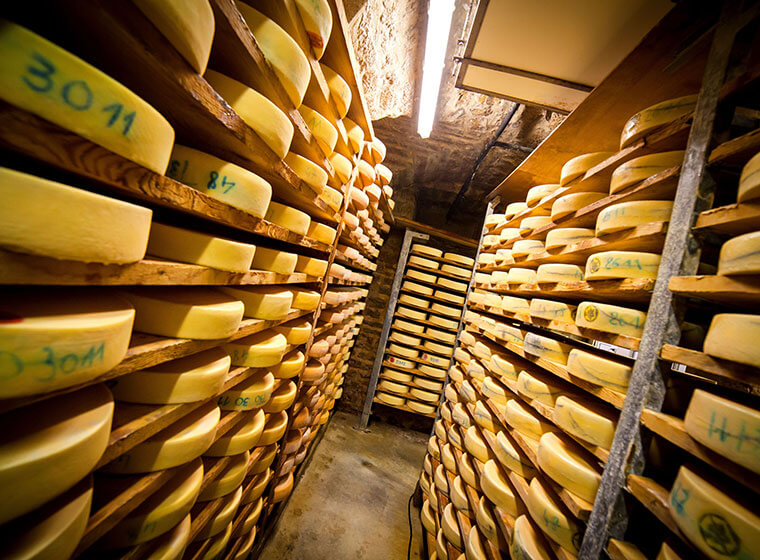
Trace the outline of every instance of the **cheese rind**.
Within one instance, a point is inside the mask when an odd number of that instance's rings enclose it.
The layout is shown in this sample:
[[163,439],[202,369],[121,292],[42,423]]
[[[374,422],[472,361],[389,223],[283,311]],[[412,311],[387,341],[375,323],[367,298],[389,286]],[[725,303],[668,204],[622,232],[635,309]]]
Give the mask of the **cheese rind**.
[[[144,257],[148,241],[152,212],[146,208],[10,169],[0,167],[0,194],[4,203],[0,206],[0,246],[14,251],[62,259],[90,262],[125,264],[138,261]],[[55,220],[50,220],[51,212],[55,214]]]
[[500,463],[510,470],[523,477],[529,479],[535,476],[536,470],[533,464],[520,447],[513,445],[512,441],[506,436],[504,432],[501,431],[496,434],[496,440],[497,444],[493,450]]
[[264,218],[271,200],[272,189],[269,183],[257,175],[241,167],[200,151],[175,143],[166,175],[205,194],[259,218]]
[[111,427],[114,405],[110,391],[102,384],[90,387],[27,406],[4,414],[2,418],[3,441],[0,445],[0,523],[5,523],[38,507],[71,488],[93,469],[105,451]]
[[316,309],[318,307],[320,298],[320,293],[313,290],[302,288],[297,288],[290,288],[293,293],[293,299],[292,308],[309,311]]
[[548,263],[539,266],[536,273],[538,283],[575,282],[582,282],[584,279],[583,269],[577,265],[565,264]]
[[760,433],[760,413],[755,409],[700,389],[695,389],[684,418],[684,427],[690,436],[705,446],[756,473],[760,473],[760,441],[754,434]]
[[8,398],[47,393],[91,380],[115,367],[126,355],[135,315],[135,311],[128,301],[113,294],[72,289],[39,291],[35,290],[5,288],[0,300],[0,312],[6,319],[0,323],[0,374],[3,398]]
[[443,514],[441,517],[441,526],[446,539],[457,548],[461,550],[463,548],[463,544],[461,535],[453,504],[449,503],[444,509]]
[[704,343],[704,352],[712,356],[760,368],[760,347],[757,343],[760,330],[760,315],[723,313],[714,315]]
[[319,60],[322,56],[329,40],[332,27],[332,12],[326,0],[296,0],[296,5],[308,37],[316,59]]
[[760,197],[760,154],[755,154],[747,163],[742,170],[737,195],[737,202],[743,202]]
[[559,198],[553,203],[551,211],[551,218],[553,222],[572,214],[602,199],[607,197],[607,193],[589,192],[581,192],[566,195]]
[[526,197],[526,203],[529,207],[533,207],[543,198],[555,192],[560,188],[560,184],[545,184],[532,187],[528,190]]
[[242,318],[245,307],[242,302],[219,291],[201,287],[135,287],[121,292],[136,310],[134,327],[137,331],[176,338],[205,339],[216,339],[227,338],[236,332]]
[[287,348],[287,340],[285,336],[272,330],[267,330],[224,344],[222,348],[231,355],[233,365],[261,368],[273,366],[281,361]]
[[760,231],[756,231],[732,238],[725,242],[721,248],[718,266],[718,275],[735,275],[760,274]]
[[303,255],[298,255],[295,271],[319,278],[323,277],[327,271],[328,261]]
[[607,251],[605,252],[597,253],[589,257],[586,263],[586,280],[628,278],[656,278],[661,258],[660,254],[630,251]]
[[574,157],[566,162],[563,166],[561,171],[560,184],[563,186],[574,179],[583,175],[590,169],[613,155],[615,152],[594,152]]
[[269,205],[265,217],[266,220],[281,226],[288,230],[300,235],[307,235],[311,221],[310,216],[304,212],[283,204],[272,201]]
[[565,514],[538,478],[534,478],[530,482],[526,504],[529,513],[535,522],[549,538],[571,553],[577,554],[583,534],[580,528],[573,518]]
[[582,242],[587,239],[591,239],[595,237],[595,230],[587,228],[560,228],[553,229],[547,233],[545,244],[546,250],[553,249]]
[[681,466],[670,493],[669,501],[670,511],[674,521],[692,544],[708,557],[714,560],[752,558],[760,547],[760,517],[703,478],[696,474],[686,466]]
[[[526,353],[563,365],[567,364],[569,354],[573,347],[552,338],[541,336],[534,333],[526,333],[524,340],[524,349]],[[578,312],[581,312],[580,307]]]
[[520,228],[521,232],[534,230],[548,225],[552,223],[552,220],[550,216],[531,216],[521,220],[520,224]]
[[[355,128],[361,130],[356,123],[350,122],[353,126],[349,126],[349,119],[345,118],[351,104],[352,94],[350,87],[344,78],[326,64],[319,63],[327,82],[328,87],[330,91],[330,95],[334,102],[338,111],[339,116],[343,119],[350,138]],[[362,130],[361,139],[363,142],[364,134]],[[355,149],[358,153],[358,144]]]
[[595,234],[601,235],[632,228],[654,222],[668,222],[673,208],[673,202],[667,201],[634,201],[615,204],[608,207],[601,211],[597,218]]
[[544,251],[544,242],[537,240],[519,240],[514,242],[512,249],[512,256],[515,258],[525,257],[535,253],[539,253]]
[[0,98],[9,103],[20,107],[81,136],[159,174],[165,173],[174,138],[174,131],[169,123],[159,112],[118,82],[84,61],[24,27],[5,21],[0,39]]
[[549,477],[575,495],[593,504],[601,480],[601,476],[598,471],[577,452],[569,442],[552,433],[546,433],[540,437],[537,455],[539,466]]
[[551,558],[542,539],[536,532],[526,515],[520,515],[515,522],[512,539],[510,546],[510,556],[514,559],[545,560],[550,560]]
[[557,301],[537,298],[532,298],[530,305],[530,316],[560,323],[573,324],[575,318],[576,306]]
[[582,302],[578,307],[575,323],[578,327],[595,329],[605,332],[638,338],[642,335],[647,314],[641,311],[624,307],[594,302]]
[[469,268],[472,268],[474,265],[474,259],[466,256],[455,253],[449,252],[443,253],[443,259],[451,261]]
[[337,211],[339,207],[339,203],[332,201],[328,198],[322,197],[327,187],[328,176],[326,171],[320,166],[308,159],[293,152],[288,152],[283,160],[301,180],[305,182],[316,193],[332,208]]
[[550,432],[555,429],[553,425],[545,421],[530,409],[523,404],[519,403],[517,399],[512,399],[507,402],[505,416],[507,423],[521,434],[529,438],[537,441],[545,433]]
[[516,267],[509,270],[507,278],[507,282],[511,284],[535,284],[537,281],[536,271],[532,269],[522,268]]
[[628,187],[640,182],[656,174],[671,168],[680,166],[683,161],[685,151],[675,151],[663,152],[645,155],[630,160],[617,167],[612,174],[610,185],[610,193],[613,194],[623,190]]
[[534,376],[523,370],[519,373],[517,381],[517,388],[518,392],[526,397],[537,401],[550,407],[554,407],[557,399],[562,393],[561,388],[544,380]]
[[234,298],[243,302],[245,307],[244,316],[264,320],[279,320],[285,318],[290,310],[294,294],[288,289],[277,286],[265,286],[254,286],[234,287],[224,286],[220,289]]
[[262,247],[257,247],[252,264],[252,269],[264,270],[287,275],[294,273],[298,258],[298,254]]
[[507,218],[512,218],[517,214],[526,210],[527,210],[528,206],[525,202],[514,202],[509,204],[508,204],[506,208],[504,213]]
[[632,371],[631,367],[619,362],[609,359],[578,349],[572,349],[569,354],[567,365],[567,369],[570,374],[595,384],[618,391],[623,391],[627,389]]
[[294,39],[283,29],[273,21],[247,4],[237,1],[236,5],[265,57],[272,67],[276,75],[294,106],[298,108],[301,104],[311,77],[311,70],[308,60]]
[[554,420],[557,426],[569,433],[591,444],[608,450],[611,446],[616,427],[616,421],[613,415],[606,413],[602,413],[601,409],[594,410],[562,394],[556,400],[554,408]]
[[249,451],[233,456],[228,459],[224,458],[210,457],[203,457],[204,471],[208,472],[216,467],[214,466],[221,461],[226,461],[226,465],[218,476],[209,483],[205,484],[202,490],[198,496],[198,502],[204,502],[220,498],[229,494],[237,493],[246,475],[250,456]]
[[622,132],[620,145],[621,149],[632,144],[637,140],[652,131],[692,112],[696,105],[697,95],[690,95],[664,101],[651,106],[633,115],[625,124]]

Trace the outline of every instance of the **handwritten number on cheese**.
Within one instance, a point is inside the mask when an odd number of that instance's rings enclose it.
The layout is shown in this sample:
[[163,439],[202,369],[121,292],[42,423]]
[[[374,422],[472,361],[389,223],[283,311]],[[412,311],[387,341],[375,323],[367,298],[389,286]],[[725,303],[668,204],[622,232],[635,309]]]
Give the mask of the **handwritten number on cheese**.
[[53,88],[54,84],[51,76],[55,73],[56,69],[53,63],[39,53],[35,52],[32,57],[37,66],[28,66],[27,71],[32,77],[23,76],[22,79],[27,86],[34,91],[40,93],[44,93],[48,92]]

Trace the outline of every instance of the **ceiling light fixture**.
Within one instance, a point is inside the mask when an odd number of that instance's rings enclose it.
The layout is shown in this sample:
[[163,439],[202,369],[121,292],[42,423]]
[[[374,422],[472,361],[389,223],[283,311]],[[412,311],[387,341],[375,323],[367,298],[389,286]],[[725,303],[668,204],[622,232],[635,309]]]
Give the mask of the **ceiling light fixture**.
[[454,0],[429,0],[424,64],[418,116],[418,134],[423,138],[428,138],[431,132],[436,111],[448,40],[454,7]]

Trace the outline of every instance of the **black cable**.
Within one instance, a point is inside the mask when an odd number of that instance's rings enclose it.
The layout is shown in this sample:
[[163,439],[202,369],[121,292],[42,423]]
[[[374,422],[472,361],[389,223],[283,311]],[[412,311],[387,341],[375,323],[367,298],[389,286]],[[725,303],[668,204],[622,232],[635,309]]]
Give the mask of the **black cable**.
[[410,496],[408,503],[408,516],[409,532],[409,536],[407,554],[407,560],[411,560],[411,550],[412,544],[413,530],[411,514],[411,509],[412,501],[414,497],[415,493]]

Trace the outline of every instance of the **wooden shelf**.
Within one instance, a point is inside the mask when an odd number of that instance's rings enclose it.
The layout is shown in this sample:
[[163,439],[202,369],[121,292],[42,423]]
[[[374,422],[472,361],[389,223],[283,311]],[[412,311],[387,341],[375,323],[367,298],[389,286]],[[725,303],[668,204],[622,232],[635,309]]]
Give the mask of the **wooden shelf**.
[[254,234],[325,252],[330,252],[330,246],[310,238],[290,232],[284,228],[240,210],[170,178],[153,172],[54,124],[0,101],[0,145],[86,179],[94,179],[104,191],[127,195],[158,206],[168,208]]
[[[386,355],[396,357],[400,359],[407,360],[419,364],[437,368],[442,369],[449,369],[446,367],[442,367],[432,363],[428,362],[415,358],[410,358],[402,356],[390,351],[386,347],[385,353]],[[388,342],[396,344],[395,342],[390,341]]]
[[646,558],[634,544],[616,539],[610,538],[608,542],[606,551],[612,560],[646,560]]
[[393,380],[381,375],[380,378],[387,381],[403,385],[410,388],[422,389],[428,392],[436,394],[439,398],[434,402],[424,400],[409,394],[409,391],[402,393],[387,389],[381,389],[381,392],[385,392],[400,397],[437,408],[442,390],[438,391],[430,390],[415,384]]
[[[429,315],[433,315],[437,317],[449,320],[458,322],[461,316],[461,311],[460,312],[460,316],[455,318],[444,314],[438,311],[434,311],[431,307],[424,307],[412,304],[407,302],[403,302],[399,301],[397,305],[407,308],[423,312]],[[402,319],[406,319],[408,318],[401,315],[397,316]],[[444,330],[451,330],[446,327],[438,327]],[[461,310],[462,306],[453,306]],[[453,330],[456,332],[456,329]]]
[[533,297],[566,299],[576,301],[597,301],[618,303],[625,302],[647,303],[651,297],[651,293],[654,286],[654,279],[615,279],[613,280],[597,280],[574,282],[542,283],[538,284],[510,284],[509,287],[495,286],[488,284],[475,284],[473,287],[500,294]]
[[[441,344],[453,344],[442,341],[430,336],[423,333],[418,333],[401,328],[400,328],[393,324],[391,324],[391,329],[397,331],[401,333],[420,338]],[[406,320],[403,318],[399,317],[400,320]]]
[[96,378],[84,383],[49,393],[12,399],[0,400],[0,414],[29,404],[74,391],[130,373],[216,347],[228,341],[235,340],[257,333],[312,312],[292,309],[287,317],[278,321],[271,321],[256,319],[243,319],[237,332],[228,339],[200,340],[167,338],[137,332],[133,332],[126,356],[116,367]]
[[[434,329],[439,330],[451,334],[457,334],[457,329],[455,328],[453,329],[436,325],[425,320],[420,320],[412,318],[395,313],[394,316],[394,320],[398,319],[399,320],[415,323]],[[423,308],[416,308],[422,312]],[[406,306],[408,305],[403,303],[399,305]],[[438,341],[445,344],[446,342],[442,341]]]
[[0,284],[89,286],[162,285],[248,285],[310,283],[320,282],[320,278],[299,273],[284,275],[266,271],[252,270],[246,273],[235,273],[197,265],[175,262],[148,257],[136,263],[124,265],[92,263],[64,260],[17,253],[0,249]]
[[688,542],[681,532],[674,520],[670,511],[669,504],[669,491],[654,480],[640,475],[629,474],[627,477],[627,490],[647,509],[673,533],[681,538],[684,542]]
[[[403,278],[404,280],[413,282],[422,285],[445,291],[460,296],[465,297],[466,291],[461,291],[457,290],[435,283],[428,282],[423,280],[412,278],[405,274]],[[468,280],[460,279],[460,282],[467,284],[470,282]]]
[[[401,288],[400,293],[409,295],[429,300],[434,302],[444,304],[456,308],[462,308],[464,305],[464,303],[455,303],[445,299],[432,295],[419,294],[419,293],[406,289]],[[466,296],[460,296],[464,298]],[[407,305],[406,303],[401,305]]]
[[356,287],[364,286],[371,283],[371,279],[367,281],[354,281],[346,280],[342,278],[337,278],[333,276],[328,278],[328,283],[332,285],[353,286],[358,286]]
[[[408,268],[422,272],[427,273],[457,281],[465,283],[469,283],[471,277],[463,277],[448,273],[442,271],[438,269],[433,269],[423,266],[410,263],[407,263],[407,268]],[[461,265],[457,265],[463,268]]]
[[671,277],[669,284],[669,289],[676,294],[734,306],[745,309],[749,307],[760,308],[760,276],[756,275],[723,276],[717,275],[704,275],[700,276]]
[[476,304],[468,306],[474,310],[485,312],[494,315],[520,322],[524,324],[538,327],[573,337],[577,337],[591,341],[598,341],[632,350],[638,350],[640,339],[632,337],[599,331],[594,329],[578,327],[574,324],[553,321],[505,311],[499,308],[485,306]]
[[684,365],[692,369],[694,374],[703,376],[721,385],[737,390],[741,390],[751,394],[760,396],[760,369],[730,361],[712,357],[702,352],[672,345],[664,344],[660,352],[660,357],[665,360]]
[[548,263],[563,263],[581,265],[585,265],[587,258],[596,253],[604,251],[623,251],[632,250],[644,252],[661,253],[667,230],[667,222],[652,222],[647,224],[632,228],[585,240],[559,248],[534,254],[529,257],[522,258],[509,265],[482,267],[478,270],[482,272],[490,272],[496,270],[508,270],[515,267],[534,268],[541,264]]
[[[404,405],[392,405],[382,401],[375,397],[372,402],[400,410],[402,410],[414,414],[431,418],[436,418],[436,414],[434,413],[429,414],[416,411]],[[436,407],[436,404],[426,403],[421,404],[427,404]],[[405,395],[404,398],[408,398]]]
[[[383,367],[388,367],[394,370],[399,372],[426,378],[434,381],[443,382],[445,379],[434,377],[419,370],[415,368],[409,369],[401,368],[397,365],[387,361],[385,359],[382,363]],[[422,364],[425,365],[431,365],[429,364]]]
[[467,269],[468,267],[461,263],[454,261],[438,257],[431,256],[421,252],[416,251],[413,249],[410,250],[410,256],[417,256],[438,262],[442,264],[447,264]]
[[742,168],[750,158],[760,151],[760,129],[755,129],[745,134],[722,143],[717,146],[711,151],[708,161],[709,165],[723,166],[738,170]]
[[[444,353],[430,349],[424,346],[418,345],[412,345],[389,338],[387,343],[397,344],[403,346],[403,347],[417,350],[421,352],[433,354],[440,357],[450,358],[452,354],[453,350],[453,345],[449,345],[452,347],[452,352]],[[438,343],[446,345],[444,344],[446,343],[440,342]]]
[[760,493],[760,475],[749,470],[733,462],[722,455],[713,451],[695,440],[687,433],[682,419],[660,412],[645,408],[642,412],[641,421],[644,426],[668,441],[684,450],[745,486],[750,488],[756,492]]
[[760,222],[760,201],[752,201],[748,202],[731,204],[702,212],[697,219],[695,227],[696,231],[708,231],[722,235],[735,236],[757,230]]

